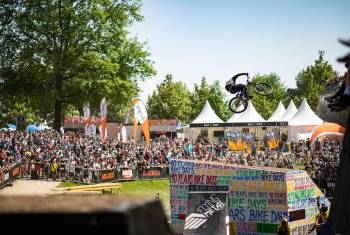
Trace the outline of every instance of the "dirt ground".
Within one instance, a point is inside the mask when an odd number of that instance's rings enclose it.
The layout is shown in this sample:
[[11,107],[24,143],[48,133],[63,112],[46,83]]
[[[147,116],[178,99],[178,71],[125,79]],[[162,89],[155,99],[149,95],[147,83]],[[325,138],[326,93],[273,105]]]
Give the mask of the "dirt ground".
[[47,195],[55,193],[50,189],[52,189],[56,188],[59,184],[59,182],[57,181],[34,180],[21,179],[20,180],[16,180],[12,183],[13,185],[12,186],[8,186],[0,190],[0,196],[11,195],[21,196],[34,195]]

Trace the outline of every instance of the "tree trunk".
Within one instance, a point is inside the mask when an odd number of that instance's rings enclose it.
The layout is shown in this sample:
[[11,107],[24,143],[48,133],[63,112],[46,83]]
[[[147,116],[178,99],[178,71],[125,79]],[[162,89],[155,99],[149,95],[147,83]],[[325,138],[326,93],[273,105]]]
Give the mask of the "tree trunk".
[[347,126],[345,134],[343,141],[343,146],[341,155],[340,162],[337,173],[336,184],[336,193],[331,206],[329,224],[329,234],[333,235],[338,234],[346,235],[350,234],[350,120],[348,115],[347,122]]
[[60,131],[61,126],[62,112],[62,101],[56,100],[55,102],[54,119],[54,129],[58,131]]
[[[61,125],[62,109],[62,105],[63,103],[58,96],[56,99],[55,103],[54,118],[54,129],[58,131],[60,131]],[[55,77],[55,87],[58,94],[60,95],[62,87],[63,76],[61,72],[58,72]]]

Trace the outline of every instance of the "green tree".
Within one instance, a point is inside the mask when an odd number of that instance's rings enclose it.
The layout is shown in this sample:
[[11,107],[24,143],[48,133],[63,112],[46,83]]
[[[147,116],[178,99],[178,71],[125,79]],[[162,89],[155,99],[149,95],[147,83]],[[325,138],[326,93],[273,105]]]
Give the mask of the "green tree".
[[310,106],[314,111],[318,111],[319,99],[319,95],[324,91],[325,85],[329,79],[336,77],[338,74],[328,62],[324,60],[324,51],[319,51],[319,57],[315,61],[313,65],[308,66],[299,73],[296,78],[297,89],[294,93],[294,97],[292,97],[297,105],[300,105],[302,98],[306,98]]
[[165,79],[161,84],[157,85],[157,89],[153,93],[152,95],[148,97],[148,103],[147,101],[148,111],[150,118],[161,119],[170,119],[175,118],[183,122],[188,122],[190,118],[191,111],[191,107],[190,92],[184,83],[180,82],[174,82],[171,74],[166,75]]
[[15,1],[5,0],[0,3],[0,40],[2,47],[0,51],[0,73],[1,83],[0,90],[1,94],[12,94],[19,98],[28,99],[33,110],[39,110],[43,117],[53,113],[54,128],[59,129],[63,120],[62,115],[65,109],[74,106],[76,110],[81,110],[84,102],[89,101],[93,113],[97,114],[99,110],[99,103],[102,97],[106,97],[109,103],[109,113],[117,118],[121,115],[115,109],[130,106],[130,99],[140,91],[136,83],[154,74],[153,63],[149,59],[149,53],[144,49],[144,45],[133,38],[129,38],[127,29],[135,22],[141,21],[142,17],[139,13],[141,6],[139,0],[96,0],[92,1],[70,0],[21,0]]
[[271,85],[273,89],[273,93],[271,95],[267,96],[261,96],[251,91],[251,93],[253,96],[252,102],[255,108],[260,115],[266,120],[271,116],[277,107],[279,102],[282,101],[286,107],[287,104],[288,106],[288,97],[287,90],[285,86],[278,75],[274,73],[270,73],[270,74],[263,75],[259,75],[259,74],[253,77],[253,81],[259,83],[259,82],[263,82]]
[[26,119],[26,124],[32,124],[40,122],[42,120],[36,111],[32,109],[28,100],[18,100],[17,97],[11,96],[5,96],[7,97],[2,97],[1,102],[0,108],[1,112],[0,117],[1,126],[5,126],[6,124],[11,123],[16,124],[16,117],[20,115],[23,115]]
[[225,102],[225,95],[220,85],[219,81],[214,81],[213,84],[209,85],[205,77],[203,77],[200,84],[194,84],[194,91],[191,97],[191,102],[193,106],[192,110],[191,119],[192,120],[197,117],[200,112],[204,106],[206,100],[208,100],[211,106],[217,115],[224,121],[225,121],[229,118],[231,114],[227,107],[227,102]]

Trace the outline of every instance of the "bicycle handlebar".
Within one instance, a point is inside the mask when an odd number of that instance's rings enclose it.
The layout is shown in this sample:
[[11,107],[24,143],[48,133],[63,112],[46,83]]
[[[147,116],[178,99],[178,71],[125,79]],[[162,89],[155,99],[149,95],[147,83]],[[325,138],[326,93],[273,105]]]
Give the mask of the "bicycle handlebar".
[[243,76],[247,76],[249,82],[249,73],[240,73],[235,75],[232,77],[232,80],[235,81],[238,77]]

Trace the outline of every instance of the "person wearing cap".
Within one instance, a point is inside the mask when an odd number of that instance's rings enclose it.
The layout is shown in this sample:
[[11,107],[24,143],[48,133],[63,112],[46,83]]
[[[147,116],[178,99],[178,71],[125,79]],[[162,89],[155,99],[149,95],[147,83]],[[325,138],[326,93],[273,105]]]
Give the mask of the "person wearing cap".
[[320,212],[316,217],[314,226],[309,230],[309,234],[310,233],[316,229],[316,234],[319,235],[323,235],[328,233],[326,233],[327,229],[327,225],[326,225],[328,218],[328,207],[324,204],[321,205],[323,206],[319,206],[319,197],[317,197],[317,205],[319,209]]
[[288,224],[288,220],[285,218],[283,219],[282,219],[277,231],[277,234],[280,235],[290,235],[291,233],[291,231]]
[[350,104],[350,79],[349,66],[349,62],[345,63],[345,65],[348,71],[344,74],[342,78],[343,82],[340,89],[333,95],[329,97],[326,97],[325,100],[329,103],[328,107],[333,111],[339,111],[343,109],[348,105]]

